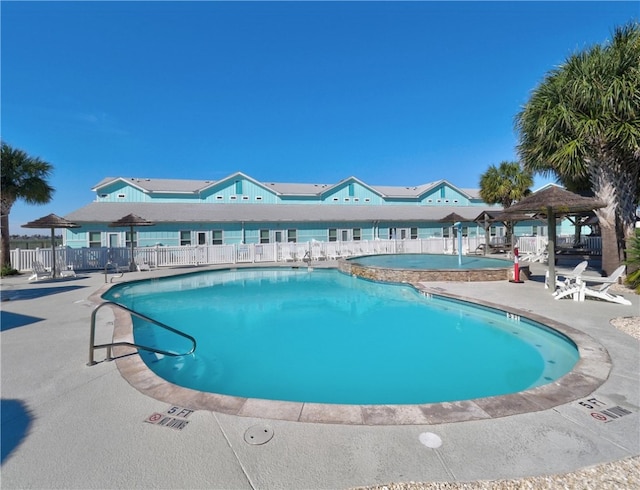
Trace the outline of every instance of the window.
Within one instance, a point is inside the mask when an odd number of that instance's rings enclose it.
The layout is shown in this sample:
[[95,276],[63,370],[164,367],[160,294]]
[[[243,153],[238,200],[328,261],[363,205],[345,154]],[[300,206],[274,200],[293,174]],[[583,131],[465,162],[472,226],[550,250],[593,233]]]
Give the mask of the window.
[[187,245],[191,245],[191,232],[189,231],[180,231],[180,245],[183,246]]
[[106,198],[110,196],[107,194],[100,194],[101,199],[102,198]]
[[215,245],[222,245],[223,243],[223,231],[221,230],[213,230],[212,233],[212,244]]
[[339,199],[340,198],[334,197],[333,200],[335,202],[337,202]]
[[215,196],[216,200],[223,200],[223,196],[222,195],[219,195]]
[[288,231],[287,229],[287,242],[293,242],[293,243],[297,242],[297,230],[293,229],[289,229]]
[[247,196],[242,196],[242,200],[247,200],[250,198]]
[[348,192],[350,197],[353,197],[354,195],[354,183],[350,183],[348,187]]
[[355,202],[359,202],[359,198],[356,197],[352,200]]
[[262,196],[255,196],[255,200],[256,200],[258,201],[263,199]]
[[468,237],[469,235],[469,230],[468,226],[463,226],[462,229],[462,236],[464,237]]
[[101,232],[89,232],[89,247],[92,248],[98,248],[102,246],[101,239]]
[[328,230],[328,241],[331,242],[336,242],[337,240],[337,229],[333,228]]
[[352,231],[353,240],[356,241],[360,241],[361,239],[361,229],[359,228],[354,228]]
[[127,196],[124,194],[118,194],[117,197],[121,199],[123,199]]
[[445,187],[441,187],[443,188],[440,188],[440,197],[443,198],[445,197]]
[[429,203],[432,203],[433,201],[433,199],[427,199],[428,204]]
[[350,198],[349,197],[345,197],[344,200],[344,202],[349,202],[350,200]]
[[449,238],[450,236],[450,228],[448,227],[443,227],[443,235],[441,235],[445,238]]
[[349,241],[349,230],[341,230],[341,241],[345,242],[348,241]]
[[410,239],[414,240],[418,238],[418,228],[416,227],[412,227],[410,230]]
[[260,232],[260,242],[261,244],[270,243],[269,236],[269,230],[265,229],[261,229]]
[[370,202],[370,198],[365,198],[365,202]]
[[[129,231],[125,233],[127,234],[125,239],[126,243],[126,247],[129,248],[132,246],[131,241],[131,232]],[[133,239],[133,247],[137,247],[138,246],[137,239],[138,232],[134,232]]]
[[242,181],[241,180],[237,180],[236,182],[235,180],[235,192],[238,196],[239,195],[243,194],[242,183]]
[[231,200],[236,200],[237,198],[237,196],[233,196],[235,195],[231,196],[228,198]]

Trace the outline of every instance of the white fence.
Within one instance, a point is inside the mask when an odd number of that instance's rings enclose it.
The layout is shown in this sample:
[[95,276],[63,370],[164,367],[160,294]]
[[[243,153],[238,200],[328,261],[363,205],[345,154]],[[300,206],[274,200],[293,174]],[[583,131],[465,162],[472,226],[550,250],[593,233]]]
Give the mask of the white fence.
[[[383,240],[336,242],[321,242],[215,245],[205,246],[169,246],[141,247],[133,249],[136,263],[145,263],[152,267],[214,265],[279,262],[310,262],[362,255],[400,253],[457,254],[458,238],[428,238],[412,240]],[[58,269],[72,267],[76,270],[103,270],[107,267],[129,267],[131,251],[127,248],[78,248],[61,247],[56,249],[56,264]],[[16,249],[11,251],[11,263],[14,268],[21,271],[32,270],[34,260],[41,262],[47,267],[51,267],[53,263],[51,249],[25,250]],[[520,237],[517,243],[522,254],[542,252],[546,246],[546,237]],[[462,250],[464,254],[475,252],[480,244],[484,242],[484,237],[462,237]],[[561,244],[573,242],[573,237],[563,237],[558,240]],[[505,237],[492,237],[491,244],[498,244]],[[599,243],[593,243],[593,250],[599,250]]]
[[[572,251],[576,253],[601,254],[601,237],[581,237],[580,242],[576,244],[574,235],[564,235],[556,237],[556,250],[561,251]],[[522,236],[517,238],[517,244],[520,255],[524,255],[531,254],[536,255],[546,252],[548,241],[548,237],[544,236]]]

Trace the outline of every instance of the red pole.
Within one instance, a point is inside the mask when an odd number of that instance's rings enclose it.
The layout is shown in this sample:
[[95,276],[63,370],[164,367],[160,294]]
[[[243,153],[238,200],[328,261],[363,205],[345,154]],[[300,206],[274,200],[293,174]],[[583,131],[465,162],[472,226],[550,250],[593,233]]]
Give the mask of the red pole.
[[518,248],[514,246],[514,278],[509,282],[518,283],[522,283],[524,282],[520,280],[519,259],[519,255]]

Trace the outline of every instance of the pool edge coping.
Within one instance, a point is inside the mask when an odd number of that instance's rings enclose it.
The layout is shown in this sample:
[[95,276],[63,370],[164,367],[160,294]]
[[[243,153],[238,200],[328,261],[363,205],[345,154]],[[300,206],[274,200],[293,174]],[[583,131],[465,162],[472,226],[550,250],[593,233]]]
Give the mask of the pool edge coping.
[[[281,401],[247,398],[202,392],[176,385],[161,378],[148,368],[134,348],[116,347],[113,352],[117,368],[124,379],[136,390],[154,399],[194,410],[204,410],[245,417],[301,422],[352,425],[433,425],[474,420],[486,420],[550,409],[589,396],[609,378],[612,367],[610,356],[606,349],[590,335],[567,325],[531,312],[438,290],[419,283],[406,283],[421,292],[500,310],[547,326],[567,336],[578,348],[580,359],[570,372],[553,382],[517,393],[462,401],[413,405],[346,405]],[[131,316],[121,309],[111,308],[114,315],[113,341],[133,341]],[[105,284],[91,295],[89,300],[97,305],[105,301],[100,297],[114,284]]]

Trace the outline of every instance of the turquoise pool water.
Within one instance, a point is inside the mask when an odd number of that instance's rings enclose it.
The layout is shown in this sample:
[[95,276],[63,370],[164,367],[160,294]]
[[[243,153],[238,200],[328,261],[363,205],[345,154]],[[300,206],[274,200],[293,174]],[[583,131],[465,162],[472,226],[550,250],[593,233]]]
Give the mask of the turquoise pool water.
[[480,256],[462,256],[460,261],[458,255],[414,254],[388,254],[384,255],[375,255],[358,257],[347,260],[365,266],[395,269],[436,270],[443,269],[459,269],[464,270],[468,269],[501,268],[509,267],[513,265],[513,261]]
[[[194,354],[176,358],[146,353],[141,354],[145,364],[167,381],[196,390],[244,397],[292,401],[350,404],[415,404],[462,400],[517,392],[553,381],[571,370],[579,358],[575,345],[561,334],[527,320],[510,318],[503,312],[445,299],[424,296],[409,286],[369,282],[331,270],[283,269],[246,269],[234,271],[217,271],[117,285],[103,296],[194,336],[199,344]],[[134,323],[135,342],[172,351],[189,350],[183,339],[137,319]]]

